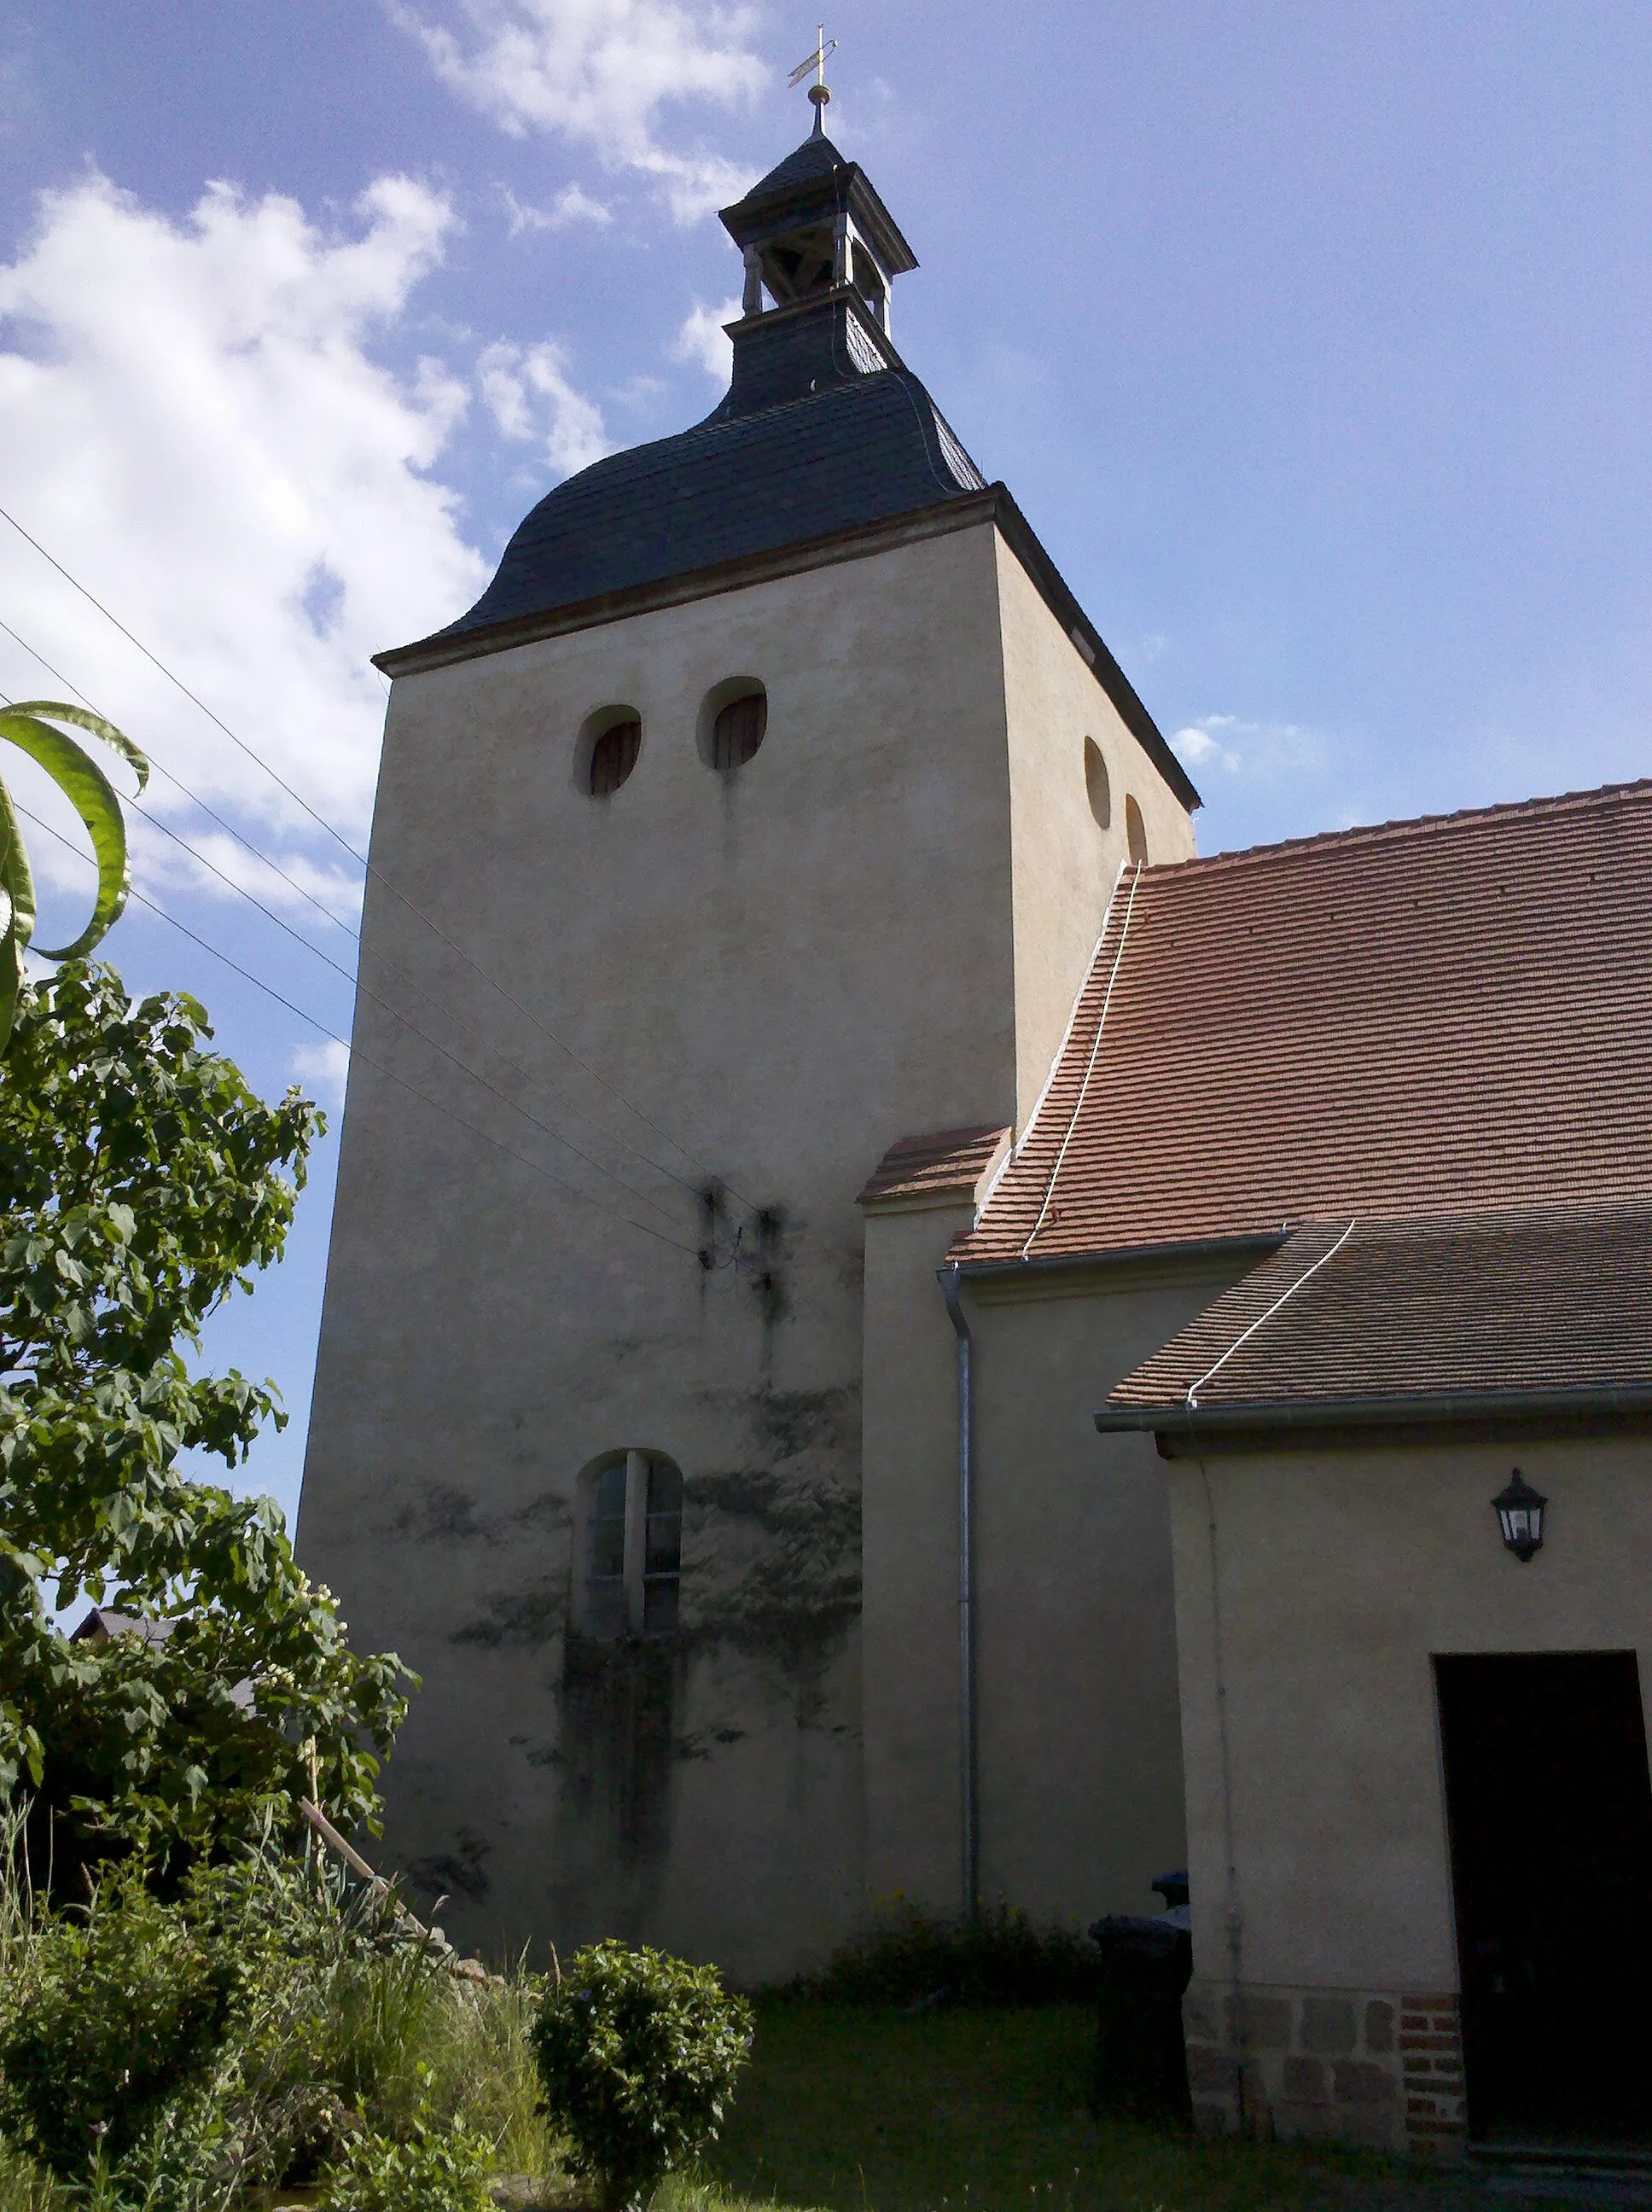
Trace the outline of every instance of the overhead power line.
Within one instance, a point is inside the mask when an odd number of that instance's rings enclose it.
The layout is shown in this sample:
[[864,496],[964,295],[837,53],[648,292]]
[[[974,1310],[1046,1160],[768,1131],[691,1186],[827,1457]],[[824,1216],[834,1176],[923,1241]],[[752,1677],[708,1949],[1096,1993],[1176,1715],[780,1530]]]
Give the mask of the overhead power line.
[[[609,1178],[631,1196],[670,1218],[669,1212],[657,1199],[640,1189],[605,1164],[592,1158],[573,1141],[508,1095],[392,1004],[361,981],[359,977],[299,934],[284,920],[244,890],[163,823],[155,820],[155,823],[202,865],[249,901],[256,909],[321,960],[364,996],[481,1085],[532,1126],[598,1174]],[[58,841],[78,853],[78,849],[58,830],[41,822]],[[37,823],[41,819],[26,809],[19,809]],[[137,810],[154,822],[155,818],[140,805]],[[154,902],[144,898],[142,902],[150,906]]]
[[[700,1249],[610,1206],[502,1141],[479,1125],[422,1091],[383,1063],[358,1050],[321,1020],[278,991],[136,888],[131,897],[325,1038],[405,1090],[421,1103],[479,1137],[497,1150],[526,1167],[574,1199],[697,1259]],[[96,865],[70,838],[21,804],[16,810],[88,866]]]
[[630,1113],[708,1179],[720,1181],[738,1202],[755,1213],[758,1210],[724,1178],[718,1178],[677,1139],[659,1125],[546,1024],[379,870],[211,708],[2,506],[0,516],[27,543],[257,766],[378,883],[502,998]]
[[[194,860],[301,945],[422,1036],[428,1035],[359,980],[359,973],[345,969],[206,856],[135,797],[125,802]],[[218,814],[173,772],[157,761],[155,764],[176,788],[361,948],[361,934],[313,897],[288,871]],[[476,1044],[531,1082],[542,1079],[511,1054],[490,1041],[398,965],[376,951],[370,956],[390,974],[410,988]],[[580,1107],[562,1092],[552,1090],[556,1102],[579,1120],[653,1170],[697,1196],[698,1188]],[[9,625],[0,620],[0,629],[94,714],[102,710],[76,684]],[[594,1160],[571,1142],[559,1138],[575,1153],[646,1204],[657,1202],[615,1170]]]
[[[152,763],[173,787],[205,813],[213,823],[274,872],[327,921],[358,943],[359,933],[319,899],[253,842],[159,760]],[[9,624],[0,620],[0,629],[94,714],[102,711],[84,692]]]

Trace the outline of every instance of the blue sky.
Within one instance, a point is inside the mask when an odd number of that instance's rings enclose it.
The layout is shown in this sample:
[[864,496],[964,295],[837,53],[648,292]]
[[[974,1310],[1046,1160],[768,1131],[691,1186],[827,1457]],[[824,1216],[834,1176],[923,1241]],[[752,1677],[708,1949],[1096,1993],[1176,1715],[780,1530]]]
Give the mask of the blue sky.
[[[871,172],[923,264],[896,288],[894,334],[989,477],[1005,478],[1203,788],[1202,850],[1629,778],[1652,770],[1652,14],[1615,5],[942,7],[847,3],[834,17],[832,135]],[[384,691],[366,656],[450,619],[470,601],[525,508],[571,467],[697,419],[720,393],[719,316],[738,288],[738,261],[711,211],[804,136],[811,112],[783,79],[813,42],[814,10],[663,0],[13,1],[0,18],[0,502],[358,850],[364,849]],[[1,522],[0,618],[282,868],[272,874],[158,775],[155,812],[346,969],[355,947],[306,897],[350,918],[357,863]],[[254,1455],[254,1483],[295,1500],[331,1196],[332,1140],[319,1153],[288,1262],[216,1324],[212,1353],[282,1383],[295,1420]],[[140,907],[109,947],[133,985],[191,988],[213,1009],[222,1042],[270,1093],[296,1077],[336,1102],[337,1048]],[[138,887],[338,1036],[349,1034],[349,982],[140,820]],[[64,685],[0,633],[0,691],[61,696]],[[85,888],[80,866],[40,836],[49,901],[67,918]],[[505,1110],[449,1067],[452,1101],[489,1123]]]

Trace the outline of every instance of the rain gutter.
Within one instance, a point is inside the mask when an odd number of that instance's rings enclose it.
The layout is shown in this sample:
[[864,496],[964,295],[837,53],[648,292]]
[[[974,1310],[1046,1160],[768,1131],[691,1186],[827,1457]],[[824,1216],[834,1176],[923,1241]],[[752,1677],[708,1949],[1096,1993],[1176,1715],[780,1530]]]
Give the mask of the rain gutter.
[[1289,1231],[1283,1226],[1277,1231],[1254,1232],[1117,1248],[1079,1254],[975,1263],[954,1262],[941,1272],[944,1285],[947,1274],[960,1273],[971,1282],[1114,1268],[1166,1261],[1261,1257],[1277,1251],[1287,1240]]
[[974,1616],[973,1468],[973,1408],[972,1337],[961,1303],[961,1268],[956,1262],[937,1271],[957,1342],[959,1694],[961,1790],[961,1886],[963,1912],[969,1923],[978,1919],[980,1908],[980,1846],[977,1771],[976,1677]]
[[[1461,1391],[1250,1401],[1223,1405],[1200,1401],[1195,1409],[1200,1436],[1257,1431],[1290,1431],[1445,1424],[1493,1419],[1572,1419],[1652,1414],[1652,1383],[1531,1390]],[[1093,1415],[1096,1428],[1102,1433],[1155,1431],[1172,1441],[1183,1436],[1188,1425],[1187,1408],[1179,1401],[1151,1407],[1105,1407]]]

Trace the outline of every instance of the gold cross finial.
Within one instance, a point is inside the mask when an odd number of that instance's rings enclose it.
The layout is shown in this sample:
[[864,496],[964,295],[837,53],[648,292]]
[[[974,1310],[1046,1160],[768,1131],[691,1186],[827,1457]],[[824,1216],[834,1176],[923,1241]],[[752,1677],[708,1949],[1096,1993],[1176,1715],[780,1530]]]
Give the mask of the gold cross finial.
[[817,48],[793,69],[788,78],[788,88],[795,87],[813,70],[817,82],[810,88],[808,96],[815,109],[815,131],[817,136],[823,131],[823,107],[829,102],[831,95],[824,78],[824,61],[837,47],[837,40],[826,39],[823,24],[817,26]]

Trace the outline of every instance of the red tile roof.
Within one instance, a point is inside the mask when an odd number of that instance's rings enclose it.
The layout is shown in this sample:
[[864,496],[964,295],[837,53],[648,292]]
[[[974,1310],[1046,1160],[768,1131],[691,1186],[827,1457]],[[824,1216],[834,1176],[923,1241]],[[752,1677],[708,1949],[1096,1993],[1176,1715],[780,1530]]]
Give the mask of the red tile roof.
[[1426,1399],[1443,1413],[1452,1402],[1575,1391],[1643,1393],[1652,1387],[1652,1200],[1602,1205],[1506,1209],[1404,1220],[1338,1220],[1305,1227],[1117,1385],[1107,1401],[1108,1413],[1157,1413],[1179,1430],[1191,1395],[1203,1420],[1284,1406],[1329,1418],[1351,1401],[1377,1419],[1386,1401]]
[[964,1265],[1057,1258],[1279,1230],[1308,1221],[1652,1194],[1652,781],[1563,798],[1374,828],[1132,872],[1123,879],[1048,1093],[975,1229],[953,1248]]
[[972,1195],[1011,1133],[1003,1125],[985,1125],[902,1139],[888,1150],[858,1197],[863,1205],[951,1194]]

